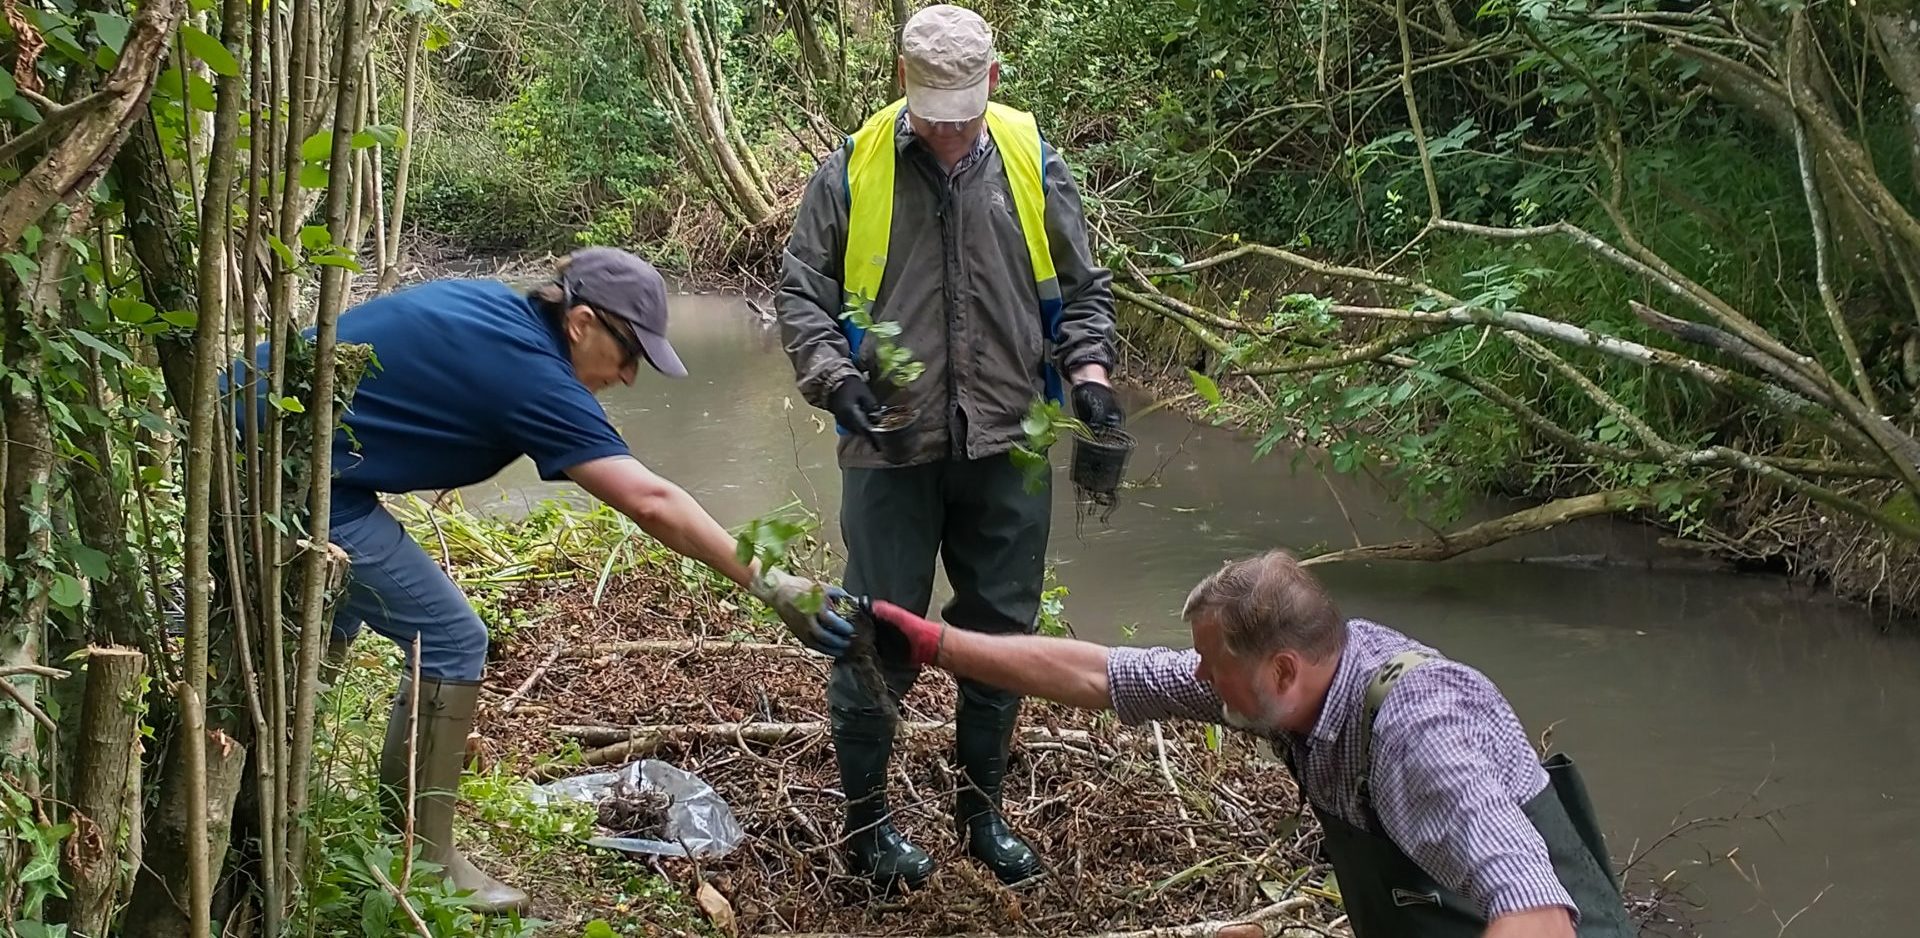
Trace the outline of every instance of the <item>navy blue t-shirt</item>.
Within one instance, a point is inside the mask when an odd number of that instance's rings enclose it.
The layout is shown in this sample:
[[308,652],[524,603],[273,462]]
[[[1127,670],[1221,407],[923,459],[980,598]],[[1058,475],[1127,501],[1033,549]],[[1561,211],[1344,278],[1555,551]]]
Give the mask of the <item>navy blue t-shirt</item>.
[[366,516],[377,504],[376,494],[457,488],[489,479],[523,454],[533,459],[542,480],[559,480],[570,468],[595,459],[631,453],[594,396],[576,377],[563,338],[525,297],[495,280],[447,280],[427,283],[375,299],[344,312],[338,321],[338,342],[371,344],[377,364],[358,385],[343,421],[349,431],[335,434],[332,521],[343,522]]

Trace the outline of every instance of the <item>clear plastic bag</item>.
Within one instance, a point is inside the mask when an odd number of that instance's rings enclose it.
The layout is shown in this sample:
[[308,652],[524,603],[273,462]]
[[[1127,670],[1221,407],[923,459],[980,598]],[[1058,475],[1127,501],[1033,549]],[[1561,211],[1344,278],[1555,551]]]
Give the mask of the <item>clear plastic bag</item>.
[[598,805],[621,783],[664,792],[670,799],[663,832],[665,840],[598,836],[589,839],[587,844],[635,854],[676,857],[712,858],[725,857],[741,843],[745,835],[729,806],[710,785],[698,777],[660,760],[648,759],[629,764],[616,772],[595,773],[558,780],[533,788],[532,800],[537,804],[557,800],[569,800]]

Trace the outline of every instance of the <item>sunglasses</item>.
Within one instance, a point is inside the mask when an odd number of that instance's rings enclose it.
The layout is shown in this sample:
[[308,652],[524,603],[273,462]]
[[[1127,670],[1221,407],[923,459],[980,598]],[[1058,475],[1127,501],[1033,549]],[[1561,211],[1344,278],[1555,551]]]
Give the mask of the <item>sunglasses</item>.
[[630,330],[617,323],[607,314],[596,308],[589,307],[601,324],[620,347],[624,355],[622,367],[636,364],[645,357],[644,348]]

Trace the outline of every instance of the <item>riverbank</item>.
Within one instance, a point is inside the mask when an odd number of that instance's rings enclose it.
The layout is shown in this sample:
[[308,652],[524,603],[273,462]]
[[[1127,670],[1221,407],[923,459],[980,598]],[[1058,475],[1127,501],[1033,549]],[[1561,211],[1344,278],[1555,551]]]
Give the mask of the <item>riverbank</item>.
[[[957,781],[946,760],[955,687],[945,675],[929,671],[905,700],[894,786],[899,823],[943,864],[929,886],[908,896],[876,897],[846,872],[837,848],[841,798],[824,724],[825,659],[802,651],[751,601],[634,532],[617,514],[544,504],[513,520],[470,514],[455,501],[435,508],[407,499],[395,509],[470,594],[495,636],[471,751],[480,771],[467,781],[463,842],[484,868],[533,892],[543,934],[577,936],[599,920],[619,934],[1110,935],[1160,928],[1154,935],[1343,935],[1336,883],[1317,858],[1318,830],[1287,773],[1241,736],[1198,725],[1122,728],[1110,718],[1029,701],[1013,751],[1004,810],[1050,864],[1042,882],[1008,890],[960,853],[948,806]],[[613,768],[643,757],[663,760],[712,784],[740,821],[747,840],[724,859],[642,861],[584,845],[592,818],[532,806],[526,788],[535,781]],[[362,641],[362,682],[391,682],[391,648],[383,641]],[[1634,905],[1652,934],[1681,934],[1656,901]],[[833,564],[820,541],[807,540],[797,554],[810,567]]]

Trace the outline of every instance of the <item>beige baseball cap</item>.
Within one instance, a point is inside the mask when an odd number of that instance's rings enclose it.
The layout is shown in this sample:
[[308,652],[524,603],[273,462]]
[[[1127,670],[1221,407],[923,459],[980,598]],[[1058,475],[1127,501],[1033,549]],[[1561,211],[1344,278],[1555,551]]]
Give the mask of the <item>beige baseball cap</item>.
[[989,76],[995,57],[991,28],[977,13],[948,3],[925,7],[909,19],[903,29],[901,42],[908,110],[922,119],[933,121],[970,121],[986,113],[990,88]]

